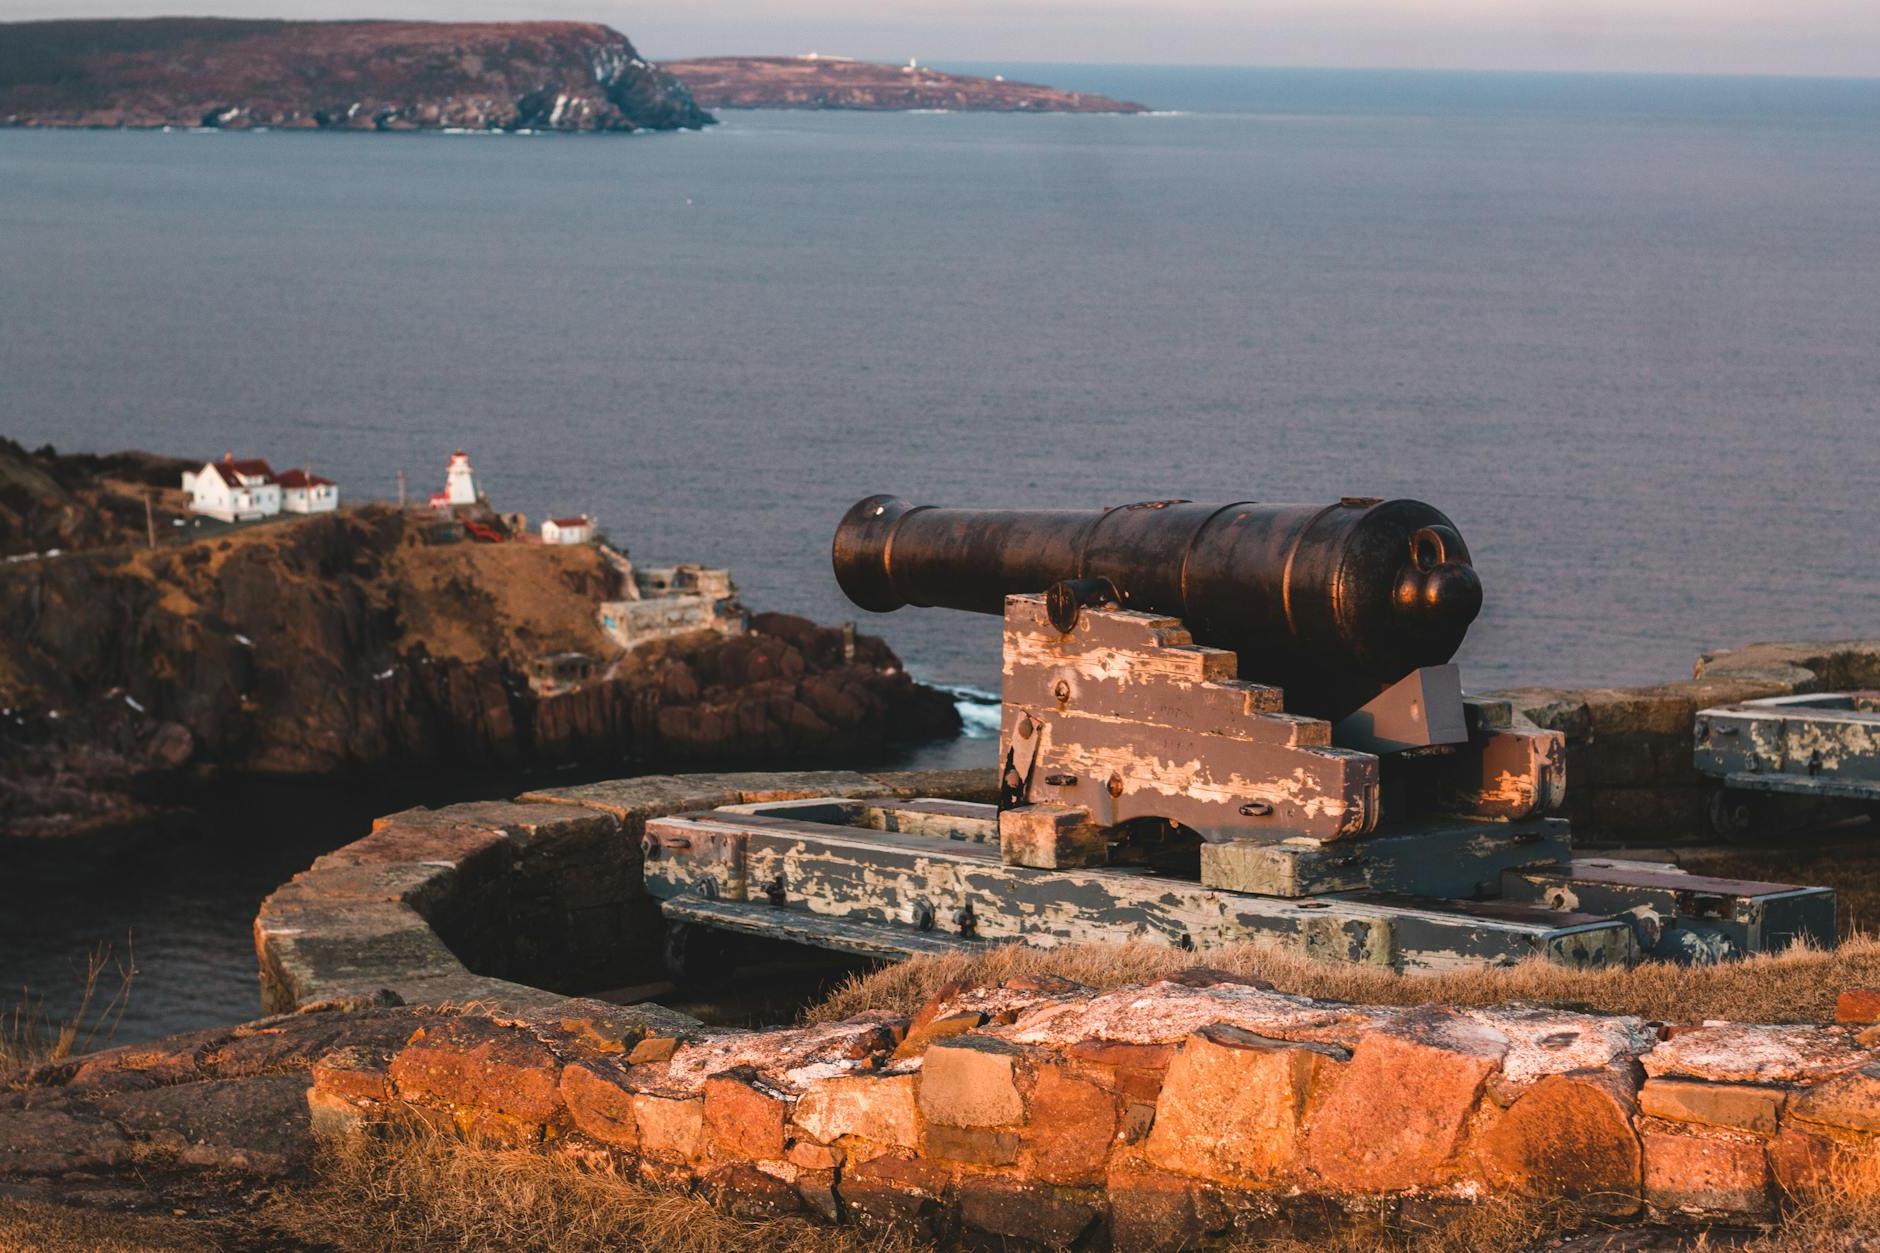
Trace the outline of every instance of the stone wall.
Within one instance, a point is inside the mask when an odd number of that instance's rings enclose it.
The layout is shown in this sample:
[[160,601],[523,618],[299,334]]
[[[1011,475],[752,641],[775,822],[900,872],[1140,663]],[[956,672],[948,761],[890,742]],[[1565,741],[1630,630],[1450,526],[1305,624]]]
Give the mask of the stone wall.
[[947,796],[991,801],[997,793],[994,772],[987,771],[750,773],[649,776],[526,793],[514,799],[406,811],[377,820],[371,835],[320,858],[264,901],[254,924],[264,1012],[279,1014],[311,1003],[389,993],[410,1004],[477,999],[515,1006],[548,1003],[555,993],[647,982],[658,976],[662,927],[658,907],[642,888],[640,838],[646,818],[695,809],[831,795],[859,797]]
[[[1410,1207],[1428,1218],[1488,1197],[1547,1199],[1606,1220],[1768,1222],[1783,1199],[1872,1196],[1880,1183],[1880,1027],[1710,1025],[1683,1030],[1549,1009],[1380,1009],[1312,1001],[1198,968],[1170,981],[1100,993],[1056,980],[944,991],[910,1020],[879,1014],[805,1028],[743,1033],[656,1021],[643,1011],[572,1001],[520,1013],[413,1016],[411,1037],[396,1047],[342,1049],[313,1063],[309,1101],[316,1128],[345,1135],[401,1113],[495,1144],[532,1146],[667,1187],[696,1189],[743,1216],[807,1212],[827,1220],[1063,1246],[1101,1234],[1127,1249],[1190,1247],[1203,1236],[1321,1225],[1344,1208]],[[1848,1018],[1880,1016],[1880,995],[1844,997]]]
[[1698,709],[1742,700],[1854,688],[1880,687],[1880,640],[1831,642],[1759,644],[1702,655],[1691,680],[1636,688],[1567,689],[1533,688],[1497,693],[1538,725],[1566,733],[1568,746],[1568,785],[1564,812],[1580,840],[1659,845],[1698,839],[1704,832],[1708,781],[1693,768],[1693,722]]

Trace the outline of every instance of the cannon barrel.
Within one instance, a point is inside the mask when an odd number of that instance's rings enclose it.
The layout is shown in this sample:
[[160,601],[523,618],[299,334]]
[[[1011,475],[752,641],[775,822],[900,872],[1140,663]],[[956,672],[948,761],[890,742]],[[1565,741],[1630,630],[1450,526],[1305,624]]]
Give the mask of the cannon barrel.
[[1290,710],[1339,717],[1417,668],[1451,659],[1481,607],[1482,589],[1461,535],[1446,515],[1422,501],[1349,498],[1327,505],[1150,501],[1101,510],[980,510],[911,506],[891,495],[862,499],[841,520],[833,543],[833,563],[840,587],[860,608],[883,613],[911,604],[999,614],[1008,595],[1045,592],[1065,580],[1108,580],[1120,608],[1181,617],[1198,643],[1236,651],[1242,678],[1285,687]]

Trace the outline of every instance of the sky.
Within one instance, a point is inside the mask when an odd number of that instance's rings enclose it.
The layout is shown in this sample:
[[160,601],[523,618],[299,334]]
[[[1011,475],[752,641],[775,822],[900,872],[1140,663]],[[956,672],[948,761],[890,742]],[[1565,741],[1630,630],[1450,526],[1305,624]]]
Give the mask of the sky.
[[587,0],[0,0],[0,19],[205,13],[228,16],[425,18],[470,20],[571,19],[601,21],[625,31],[650,58],[818,51],[878,60],[969,61],[1438,68],[1627,72],[1880,75],[1880,0],[672,0],[658,4]]

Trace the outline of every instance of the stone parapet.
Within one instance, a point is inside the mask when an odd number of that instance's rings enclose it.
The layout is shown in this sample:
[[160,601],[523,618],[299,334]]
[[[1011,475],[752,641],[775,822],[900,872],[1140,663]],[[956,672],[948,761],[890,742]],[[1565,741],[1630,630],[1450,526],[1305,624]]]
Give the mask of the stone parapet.
[[1708,781],[1693,766],[1693,723],[1699,709],[1746,700],[1856,688],[1880,688],[1880,640],[1756,644],[1701,655],[1690,680],[1634,688],[1524,688],[1494,694],[1539,726],[1565,733],[1568,747],[1568,783],[1565,813],[1579,837],[1654,845],[1691,839],[1704,831]]
[[663,1186],[697,1189],[738,1213],[804,1213],[841,1221],[1061,1246],[1105,1233],[1116,1248],[1181,1248],[1209,1236],[1267,1234],[1290,1217],[1395,1204],[1462,1207],[1494,1196],[1560,1202],[1602,1220],[1767,1222],[1788,1201],[1880,1190],[1880,1057],[1852,1025],[1664,1028],[1638,1020],[1528,1007],[1476,1010],[1365,1007],[1309,1000],[1203,969],[1165,981],[1101,992],[1053,979],[943,992],[911,1020],[879,1012],[831,1024],[757,1032],[724,1030],[573,1000],[511,1014],[412,1012],[412,1035],[395,1049],[343,1050],[313,1064],[309,1102],[322,1128],[351,1132],[404,1113],[488,1142],[556,1151]]
[[409,1005],[477,1001],[519,1010],[559,1001],[554,991],[640,983],[657,965],[662,926],[658,906],[642,888],[640,839],[646,818],[697,809],[828,795],[863,797],[941,796],[989,800],[997,793],[994,772],[960,771],[737,773],[650,776],[529,792],[511,801],[474,802],[398,813],[377,820],[371,834],[320,859],[264,900],[254,924],[264,1012],[281,1013],[323,1002],[387,997]]

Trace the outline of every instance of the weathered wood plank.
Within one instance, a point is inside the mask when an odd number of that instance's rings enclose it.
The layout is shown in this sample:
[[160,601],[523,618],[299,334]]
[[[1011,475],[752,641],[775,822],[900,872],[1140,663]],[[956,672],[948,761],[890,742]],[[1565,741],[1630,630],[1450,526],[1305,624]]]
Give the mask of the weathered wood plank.
[[1441,902],[1409,900],[1382,903],[1349,894],[1297,900],[1218,891],[1194,882],[1121,869],[1046,870],[999,865],[990,846],[847,829],[747,815],[696,815],[648,824],[660,833],[716,823],[745,823],[748,900],[826,917],[1050,946],[1061,943],[1142,939],[1198,950],[1264,938],[1328,958],[1377,962],[1401,969],[1452,969],[1487,963],[1506,964],[1537,954],[1572,965],[1630,961],[1631,929],[1624,924],[1533,913],[1520,917],[1464,912]]

